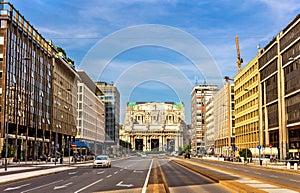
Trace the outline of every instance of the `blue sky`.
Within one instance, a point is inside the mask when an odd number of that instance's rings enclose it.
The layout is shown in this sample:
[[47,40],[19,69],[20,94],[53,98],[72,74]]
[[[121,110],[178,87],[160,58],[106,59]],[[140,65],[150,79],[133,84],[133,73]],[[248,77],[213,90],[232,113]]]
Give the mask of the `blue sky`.
[[121,92],[121,105],[122,117],[127,101],[181,101],[185,103],[187,123],[190,123],[190,92],[197,76],[200,83],[215,84],[222,86],[224,75],[234,77],[237,71],[236,64],[237,56],[235,44],[235,35],[239,36],[241,54],[245,65],[257,55],[257,44],[262,48],[300,13],[300,4],[298,0],[288,0],[284,1],[270,0],[193,0],[186,1],[180,0],[94,0],[83,1],[75,0],[32,0],[28,1],[22,0],[12,0],[10,1],[41,34],[48,40],[52,40],[54,44],[64,48],[68,56],[74,60],[77,68],[86,70],[95,81],[101,80],[111,82],[115,82]]

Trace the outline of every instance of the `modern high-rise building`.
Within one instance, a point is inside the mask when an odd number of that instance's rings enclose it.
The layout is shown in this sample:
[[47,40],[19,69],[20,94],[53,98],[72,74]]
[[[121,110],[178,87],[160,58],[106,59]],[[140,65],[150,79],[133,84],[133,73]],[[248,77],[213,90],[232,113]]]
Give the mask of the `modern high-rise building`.
[[279,151],[279,158],[283,159],[287,157],[295,157],[299,156],[300,148],[300,83],[300,29],[300,15],[297,15],[295,19],[282,30],[275,38],[259,52],[258,62],[260,78],[260,91],[261,111],[260,115],[262,139],[262,144],[273,148],[276,147]]
[[98,97],[104,102],[105,106],[105,143],[107,151],[113,151],[117,149],[119,144],[119,138],[120,116],[120,94],[117,88],[113,83],[99,82],[95,82],[96,86],[102,91],[103,95]]
[[191,94],[191,143],[192,153],[194,154],[201,153],[199,152],[204,153],[205,149],[205,129],[206,131],[205,124],[205,112],[206,106],[205,108],[206,101],[210,99],[218,89],[219,88],[215,85],[207,85],[203,84],[205,85],[198,85],[194,86],[192,91]]
[[[52,154],[55,150],[63,152],[68,140],[74,139],[76,131],[75,113],[74,110],[77,106],[73,106],[77,96],[76,87],[73,83],[76,78],[76,74],[73,68],[69,66],[69,61],[64,57],[59,55],[57,48],[45,40],[42,36],[10,3],[4,2],[0,2],[1,6],[0,17],[0,127],[1,147],[6,146],[0,149],[3,156],[8,157],[12,156],[17,159],[26,161],[36,159],[43,154]],[[10,155],[12,151],[14,155]]]
[[77,108],[78,112],[77,119],[77,128],[76,141],[74,142],[76,146],[76,150],[85,155],[89,153],[96,154],[94,155],[104,154],[105,130],[105,106],[103,101],[98,97],[104,94],[101,91],[84,71],[77,70],[77,72],[80,77],[80,79],[77,84],[78,86],[78,103]]
[[205,108],[205,146],[205,153],[210,154],[214,153],[215,135],[214,110],[214,101],[212,96],[210,99],[206,101]]
[[73,141],[76,134],[77,98],[77,81],[79,78],[73,65],[66,57],[62,52],[57,52],[59,53],[55,54],[52,60],[53,64],[52,83],[52,116],[52,130],[49,130],[51,138],[51,152],[43,151],[42,154],[55,154],[55,151],[59,151],[64,155],[65,152],[69,152],[68,149],[70,146],[69,144]]
[[216,92],[213,99],[214,101],[214,105],[213,110],[214,108],[214,141],[215,139],[214,150],[215,154],[222,155],[228,155],[234,152],[234,125],[235,127],[234,120],[234,86],[228,80],[220,90]]
[[183,146],[183,130],[186,129],[184,111],[184,107],[183,103],[179,102],[127,102],[125,122],[123,128],[122,140],[129,142],[134,150],[139,151],[169,151],[167,152],[179,151]]
[[260,139],[262,135],[259,130],[259,85],[258,62],[258,57],[256,56],[253,60],[248,63],[234,78],[235,114],[235,145],[239,150],[246,149],[246,148],[251,150],[253,156],[258,156],[259,152],[258,145],[261,144]]

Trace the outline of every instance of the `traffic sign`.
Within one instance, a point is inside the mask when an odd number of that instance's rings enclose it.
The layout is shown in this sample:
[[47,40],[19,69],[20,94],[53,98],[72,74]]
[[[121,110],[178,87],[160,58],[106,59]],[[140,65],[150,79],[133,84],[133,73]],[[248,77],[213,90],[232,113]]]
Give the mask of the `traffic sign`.
[[54,149],[57,150],[58,148],[58,146],[54,146]]
[[76,144],[72,144],[72,148],[76,148]]
[[272,148],[272,144],[270,144],[269,147]]
[[258,145],[257,148],[260,149],[261,149],[261,145]]

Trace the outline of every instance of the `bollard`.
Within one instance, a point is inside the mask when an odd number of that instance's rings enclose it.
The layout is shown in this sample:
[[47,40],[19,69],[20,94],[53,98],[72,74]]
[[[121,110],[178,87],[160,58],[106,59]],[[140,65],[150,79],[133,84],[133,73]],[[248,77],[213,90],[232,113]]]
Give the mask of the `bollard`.
[[296,163],[294,163],[294,170],[298,170],[298,164]]
[[291,165],[289,161],[287,164],[287,169],[290,169],[291,167]]

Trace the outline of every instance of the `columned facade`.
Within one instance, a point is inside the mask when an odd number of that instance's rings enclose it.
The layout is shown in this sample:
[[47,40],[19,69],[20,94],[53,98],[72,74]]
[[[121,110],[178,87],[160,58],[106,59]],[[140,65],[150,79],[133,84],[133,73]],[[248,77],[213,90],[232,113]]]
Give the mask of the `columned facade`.
[[127,140],[132,146],[132,150],[139,151],[163,151],[168,152],[179,151],[183,146],[183,130],[182,123],[185,122],[184,112],[184,108],[183,103],[167,102],[163,103],[153,102],[149,103],[143,102],[131,102],[127,103],[125,123],[123,127],[124,133],[123,131],[122,137],[125,141]]

